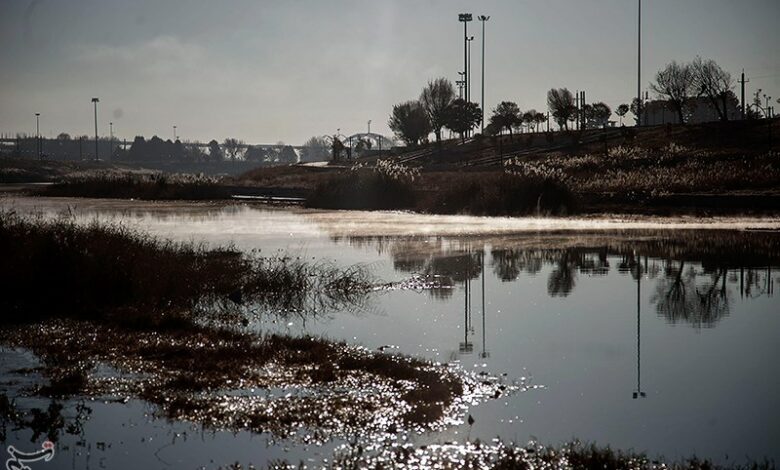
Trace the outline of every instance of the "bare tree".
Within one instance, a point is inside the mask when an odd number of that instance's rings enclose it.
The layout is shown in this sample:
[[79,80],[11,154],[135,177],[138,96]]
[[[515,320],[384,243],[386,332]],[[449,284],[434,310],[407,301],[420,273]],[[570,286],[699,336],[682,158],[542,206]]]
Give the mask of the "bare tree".
[[408,144],[415,145],[428,136],[432,129],[431,123],[428,114],[419,101],[409,101],[393,106],[393,110],[389,120],[388,125],[398,137]]
[[673,61],[657,72],[655,79],[655,83],[651,83],[651,89],[661,97],[666,99],[671,105],[677,114],[679,123],[685,123],[683,109],[689,99],[694,87],[693,79],[694,75],[692,66],[688,64],[680,64],[675,61]]
[[445,120],[446,110],[455,98],[455,91],[451,82],[445,78],[439,78],[429,82],[422,92],[420,98],[420,102],[428,115],[432,129],[436,137],[437,143],[440,143],[441,137],[441,130],[444,125]]
[[712,59],[705,60],[697,56],[691,64],[693,84],[699,95],[708,98],[719,117],[723,121],[728,121],[728,103],[729,93],[734,86],[734,82],[730,74],[724,70]]
[[574,103],[574,95],[566,88],[562,88],[556,89],[554,88],[549,90],[547,96],[547,103],[553,117],[560,128],[568,130],[568,122],[574,115],[576,111],[576,107]]
[[313,136],[306,142],[301,150],[301,161],[303,162],[326,161],[329,157],[329,143],[325,137]]
[[234,161],[238,158],[242,147],[245,145],[244,141],[234,138],[226,138],[222,145],[230,159]]

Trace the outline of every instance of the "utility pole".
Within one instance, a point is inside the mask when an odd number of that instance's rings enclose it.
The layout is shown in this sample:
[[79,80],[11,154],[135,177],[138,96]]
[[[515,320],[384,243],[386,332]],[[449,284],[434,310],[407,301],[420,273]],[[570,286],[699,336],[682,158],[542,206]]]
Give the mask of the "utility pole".
[[577,115],[577,119],[575,122],[575,130],[579,130],[581,112],[580,111],[580,91],[576,89],[575,94],[575,107]]
[[638,31],[637,62],[637,126],[641,126],[642,105],[641,88],[641,0],[638,0]]
[[584,114],[585,106],[585,90],[581,91],[580,104],[582,111],[580,119],[581,119],[581,124],[580,128],[583,129],[587,126],[585,126],[586,122]]
[[99,153],[98,144],[98,135],[97,112],[97,103],[99,102],[99,98],[93,96],[92,101],[94,105],[94,115],[95,137],[95,161],[99,160],[98,151]]
[[741,120],[745,120],[746,115],[745,100],[745,84],[749,82],[749,80],[746,80],[744,70],[743,68],[741,74],[741,79],[738,81],[741,85]]
[[477,18],[482,24],[482,65],[481,69],[482,74],[481,81],[481,103],[482,113],[481,132],[484,136],[484,127],[485,105],[485,23],[489,20],[490,16],[481,15]]

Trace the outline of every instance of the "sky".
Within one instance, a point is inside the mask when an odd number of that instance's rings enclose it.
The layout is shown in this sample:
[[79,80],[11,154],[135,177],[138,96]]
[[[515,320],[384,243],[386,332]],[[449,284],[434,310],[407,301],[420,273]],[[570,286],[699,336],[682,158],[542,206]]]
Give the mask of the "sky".
[[[458,12],[472,12],[472,99],[479,102],[482,30],[477,15],[488,15],[485,38],[485,107],[488,111],[502,100],[516,101],[522,110],[546,111],[546,93],[552,86],[586,91],[586,101],[603,101],[615,108],[635,96],[637,79],[637,0],[486,0],[475,2],[448,0],[292,0],[280,1],[236,0],[226,2],[183,0],[0,0],[0,134],[35,133],[35,112],[41,113],[41,131],[44,136],[94,134],[93,97],[98,97],[98,133],[108,136],[111,121],[115,136],[131,140],[135,135],[172,137],[174,125],[181,139],[205,141],[235,137],[250,143],[303,143],[312,135],[364,132],[370,119],[372,131],[392,135],[386,123],[394,104],[416,98],[429,80],[444,76],[454,83],[463,67],[463,23],[458,22]],[[642,86],[645,90],[660,67],[672,60],[687,61],[698,55],[715,60],[737,79],[745,68],[748,97],[758,88],[780,98],[780,0],[645,0],[642,5]]]

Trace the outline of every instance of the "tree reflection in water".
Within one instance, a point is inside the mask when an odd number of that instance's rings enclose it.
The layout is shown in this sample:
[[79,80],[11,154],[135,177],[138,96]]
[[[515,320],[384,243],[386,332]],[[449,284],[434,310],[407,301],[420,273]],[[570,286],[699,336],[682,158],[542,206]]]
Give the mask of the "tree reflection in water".
[[[503,282],[512,282],[523,276],[537,276],[548,267],[547,292],[552,297],[567,297],[574,292],[579,276],[595,277],[608,275],[614,264],[619,274],[656,281],[651,286],[651,303],[655,305],[656,313],[672,324],[687,324],[696,328],[711,327],[730,313],[734,292],[738,291],[743,299],[773,294],[772,266],[780,265],[780,234],[765,232],[733,231],[634,231],[623,233],[524,235],[493,237],[356,237],[334,238],[359,246],[371,246],[391,255],[396,271],[439,277],[445,280],[442,284],[450,286],[478,278],[482,272],[481,260],[489,250],[492,273]],[[439,299],[449,299],[453,294],[453,289],[430,289],[430,295]]]

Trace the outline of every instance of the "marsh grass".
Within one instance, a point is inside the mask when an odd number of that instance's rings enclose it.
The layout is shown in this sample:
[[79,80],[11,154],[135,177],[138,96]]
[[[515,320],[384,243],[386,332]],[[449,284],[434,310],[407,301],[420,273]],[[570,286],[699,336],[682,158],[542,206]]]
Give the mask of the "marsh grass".
[[300,259],[282,256],[266,258],[240,252],[230,247],[209,249],[200,245],[161,240],[121,226],[96,223],[81,225],[69,220],[46,220],[25,218],[7,212],[0,214],[0,257],[4,262],[4,269],[0,271],[0,283],[4,290],[0,303],[6,323],[23,323],[55,317],[110,321],[140,328],[172,329],[199,318],[194,317],[199,311],[206,318],[217,306],[240,313],[240,306],[251,305],[282,310],[302,310],[358,302],[370,289],[368,272],[359,266],[343,269],[324,263],[307,263]]
[[454,175],[447,187],[439,191],[437,195],[428,201],[420,202],[420,210],[429,213],[482,215],[498,216],[521,215],[563,215],[573,213],[578,209],[574,195],[565,182],[545,175],[529,174],[513,174],[509,173],[488,175],[481,174],[474,176],[468,173]]
[[208,200],[229,199],[231,195],[229,189],[219,184],[219,179],[197,175],[169,175],[158,173],[153,174],[101,172],[84,176],[68,178],[52,185],[35,190],[34,195],[58,197],[80,197],[155,200]]
[[372,167],[357,165],[348,171],[332,176],[317,184],[313,191],[307,199],[306,206],[314,208],[337,209],[385,210],[398,209],[410,209],[414,207],[416,200],[414,192],[414,180],[418,175],[417,171],[403,165],[392,163],[388,161],[380,160]]

